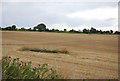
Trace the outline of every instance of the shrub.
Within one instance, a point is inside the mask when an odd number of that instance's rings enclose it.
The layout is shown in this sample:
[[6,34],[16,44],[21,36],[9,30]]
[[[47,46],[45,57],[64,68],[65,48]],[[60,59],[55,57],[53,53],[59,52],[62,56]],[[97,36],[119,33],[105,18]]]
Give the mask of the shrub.
[[2,78],[5,79],[58,79],[59,77],[56,73],[56,71],[51,68],[48,68],[48,64],[44,64],[40,65],[39,63],[38,67],[31,68],[33,67],[31,67],[31,62],[27,62],[19,61],[19,58],[12,59],[9,55],[9,58],[8,56],[4,56],[2,59]]

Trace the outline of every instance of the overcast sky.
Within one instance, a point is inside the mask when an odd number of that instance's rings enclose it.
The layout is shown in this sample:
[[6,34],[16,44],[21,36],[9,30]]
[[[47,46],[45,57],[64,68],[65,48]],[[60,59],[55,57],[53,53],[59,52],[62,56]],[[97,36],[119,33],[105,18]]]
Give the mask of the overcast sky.
[[81,30],[84,28],[88,28],[95,27],[96,29],[107,30],[118,30],[118,3],[116,2],[63,2],[65,1],[59,2],[49,2],[45,1],[47,2],[3,2],[2,5],[2,24],[0,24],[0,26],[4,27],[13,25],[14,24],[18,27],[27,27],[25,28],[33,27],[39,24],[39,23],[43,23],[46,24],[47,28],[53,28],[62,30],[65,28],[69,30],[72,29]]

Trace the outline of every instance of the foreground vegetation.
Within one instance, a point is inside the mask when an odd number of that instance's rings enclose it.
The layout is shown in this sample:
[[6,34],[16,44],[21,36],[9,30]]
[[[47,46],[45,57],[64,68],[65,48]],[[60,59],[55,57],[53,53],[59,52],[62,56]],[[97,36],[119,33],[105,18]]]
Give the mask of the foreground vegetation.
[[[56,71],[54,69],[50,68],[48,68],[48,64],[44,64],[40,65],[40,63],[38,67],[36,67],[32,68],[31,66],[31,62],[25,62],[21,61],[20,63],[19,58],[12,59],[10,56],[4,56],[2,59],[2,78],[3,80],[1,81],[14,81],[12,80],[20,81],[18,80],[26,81],[30,81],[30,79],[40,81],[47,81],[47,79],[50,81],[49,79],[57,79],[55,80],[51,80],[54,81],[58,81],[56,80],[63,81],[64,79],[61,79],[60,80],[60,76],[56,74]],[[117,81],[117,79],[109,80],[111,79],[106,79],[106,81]],[[86,81],[86,79],[85,79],[79,79],[77,80]],[[69,79],[65,79],[65,80],[65,81],[69,81]],[[95,80],[97,81],[97,79]]]
[[57,72],[52,68],[50,68],[49,69],[48,64],[44,64],[40,65],[39,63],[38,67],[36,67],[32,68],[31,63],[32,62],[24,62],[19,60],[19,58],[12,59],[9,55],[9,58],[8,56],[4,56],[2,59],[2,79],[58,79],[61,77],[55,73]]
[[27,29],[23,27],[21,28],[16,28],[16,26],[14,25],[3,28],[0,27],[1,30],[16,31],[33,31],[46,32],[51,32],[64,33],[79,33],[92,34],[120,34],[120,32],[118,31],[113,32],[113,30],[106,31],[98,30],[92,27],[90,28],[92,29],[86,29],[86,28],[81,31],[82,30],[77,30],[79,31],[72,29],[68,31],[66,30],[68,29],[64,29],[62,32],[62,30],[54,29],[55,28],[51,29],[46,28],[46,25],[42,23],[40,24],[39,24],[36,26],[32,28],[34,29],[30,28]]

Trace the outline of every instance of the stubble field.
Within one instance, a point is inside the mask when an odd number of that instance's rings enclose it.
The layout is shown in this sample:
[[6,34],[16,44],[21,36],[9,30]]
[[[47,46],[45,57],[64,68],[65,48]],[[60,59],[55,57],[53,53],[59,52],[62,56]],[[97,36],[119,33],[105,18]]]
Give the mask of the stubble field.
[[[71,79],[115,79],[113,78],[117,79],[118,77],[118,36],[116,35],[96,35],[90,34],[92,35],[86,34],[77,34],[57,33],[37,32],[32,32],[14,31],[2,31],[2,54],[3,56],[8,55],[14,57],[18,57],[23,61],[32,61],[33,66],[35,66],[38,64],[48,63],[50,67],[52,67],[56,69],[57,73],[61,74],[64,77],[62,78]],[[68,54],[60,53],[43,53],[39,52],[23,51],[18,50],[23,47],[37,48],[44,49],[66,49],[70,52]]]

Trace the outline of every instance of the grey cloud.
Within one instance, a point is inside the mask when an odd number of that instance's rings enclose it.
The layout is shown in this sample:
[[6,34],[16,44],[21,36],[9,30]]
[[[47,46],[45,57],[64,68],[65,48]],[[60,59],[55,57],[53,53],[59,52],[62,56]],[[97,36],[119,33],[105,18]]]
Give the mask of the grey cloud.
[[19,27],[32,27],[36,25],[41,22],[43,22],[48,26],[49,26],[53,24],[67,24],[65,25],[75,28],[73,27],[77,27],[81,25],[85,25],[90,26],[92,25],[98,27],[104,26],[108,26],[112,25],[111,22],[112,19],[102,21],[98,20],[93,20],[89,21],[82,19],[77,18],[75,19],[68,18],[65,14],[71,13],[79,11],[88,10],[96,8],[107,7],[105,6],[110,6],[114,7],[117,6],[117,3],[112,2],[106,3],[108,2],[101,3],[103,2],[97,3],[99,2],[87,3],[71,3],[60,2],[62,3],[55,2],[51,3],[51,2],[46,3],[44,2],[38,3],[32,2],[34,3],[25,2],[19,3],[15,2],[13,3],[3,3],[3,9],[2,14],[3,12],[3,16],[2,20],[3,20],[2,26],[6,26],[10,25],[15,24]]

